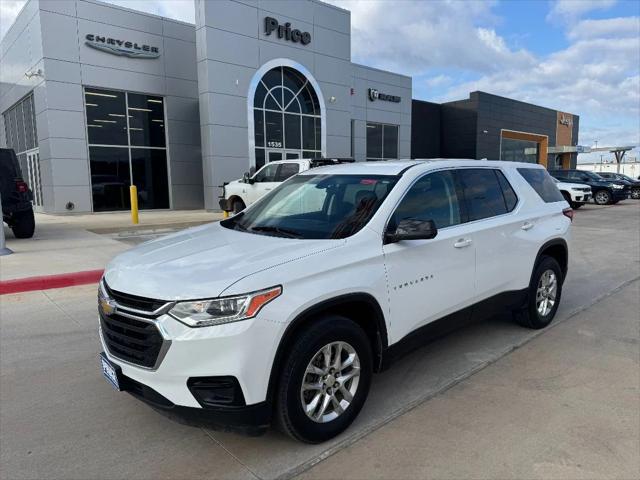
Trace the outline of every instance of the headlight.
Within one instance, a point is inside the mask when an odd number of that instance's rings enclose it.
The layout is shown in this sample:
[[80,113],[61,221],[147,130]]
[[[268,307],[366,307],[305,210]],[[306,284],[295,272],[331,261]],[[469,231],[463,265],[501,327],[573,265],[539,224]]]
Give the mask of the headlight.
[[582,188],[573,188],[572,186],[571,190],[574,191],[583,191]]
[[202,300],[179,302],[169,311],[170,315],[190,327],[201,327],[217,325],[248,319],[256,316],[262,307],[279,296],[283,289],[279,286],[243,295]]
[[612,187],[615,189],[623,189],[624,187],[623,185],[613,184],[612,183]]

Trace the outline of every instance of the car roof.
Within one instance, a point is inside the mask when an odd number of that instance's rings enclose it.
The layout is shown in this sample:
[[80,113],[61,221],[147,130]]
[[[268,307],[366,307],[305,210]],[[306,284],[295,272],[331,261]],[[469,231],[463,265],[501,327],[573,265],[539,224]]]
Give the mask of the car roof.
[[464,159],[438,159],[393,160],[379,161],[357,162],[318,167],[301,173],[300,175],[330,174],[357,175],[398,175],[407,170],[411,170],[420,173],[431,170],[446,168],[466,167],[521,168],[545,168],[540,165],[529,163],[486,160]]

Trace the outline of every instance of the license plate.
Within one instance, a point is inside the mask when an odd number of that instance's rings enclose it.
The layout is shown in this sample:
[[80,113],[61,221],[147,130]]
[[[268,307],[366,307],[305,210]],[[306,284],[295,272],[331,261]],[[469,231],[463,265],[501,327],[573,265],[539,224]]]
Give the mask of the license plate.
[[120,391],[121,389],[119,383],[117,372],[115,368],[103,354],[100,355],[101,362],[102,372],[104,376],[108,381],[116,390]]

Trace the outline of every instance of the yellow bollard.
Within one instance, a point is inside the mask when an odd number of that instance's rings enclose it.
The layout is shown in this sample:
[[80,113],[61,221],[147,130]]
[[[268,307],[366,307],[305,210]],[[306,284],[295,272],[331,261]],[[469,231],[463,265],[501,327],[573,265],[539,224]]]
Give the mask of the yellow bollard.
[[136,225],[139,223],[138,208],[137,187],[134,185],[130,185],[130,192],[131,214],[131,219],[133,224]]
[[225,210],[224,212],[223,210],[223,218],[225,219],[229,218],[229,212]]

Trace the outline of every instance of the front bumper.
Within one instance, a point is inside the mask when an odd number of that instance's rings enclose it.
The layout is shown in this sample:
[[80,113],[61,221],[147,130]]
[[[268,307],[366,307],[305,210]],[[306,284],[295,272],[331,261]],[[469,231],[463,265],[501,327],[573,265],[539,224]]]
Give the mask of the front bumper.
[[[195,328],[188,327],[167,314],[160,315],[154,322],[168,347],[159,361],[151,367],[144,367],[130,363],[109,350],[102,327],[100,329],[100,338],[106,357],[118,370],[123,380],[122,389],[151,405],[157,410],[185,423],[202,422],[215,427],[244,431],[248,433],[264,430],[269,424],[271,410],[268,400],[269,379],[278,341],[284,330],[284,324],[268,320],[268,304],[256,318],[211,327]],[[232,395],[237,401],[216,400],[216,395],[210,395],[208,401],[194,389],[193,381],[200,379],[233,379],[237,384],[238,395]]]
[[631,193],[630,190],[613,190],[613,194],[612,195],[614,200],[616,201],[625,200],[629,198]]
[[207,426],[217,430],[240,432],[249,435],[262,435],[268,428],[271,421],[271,404],[266,401],[252,405],[226,406],[222,405],[199,408],[180,406],[175,404],[150,387],[126,376],[118,369],[121,389],[147,404],[163,415],[179,423],[198,427]]

